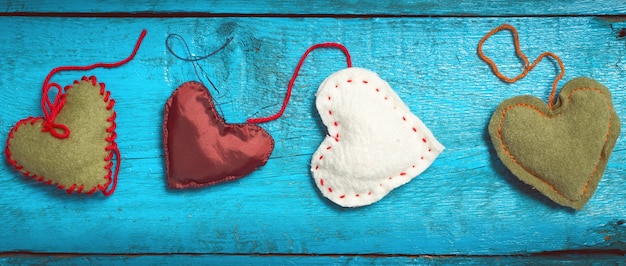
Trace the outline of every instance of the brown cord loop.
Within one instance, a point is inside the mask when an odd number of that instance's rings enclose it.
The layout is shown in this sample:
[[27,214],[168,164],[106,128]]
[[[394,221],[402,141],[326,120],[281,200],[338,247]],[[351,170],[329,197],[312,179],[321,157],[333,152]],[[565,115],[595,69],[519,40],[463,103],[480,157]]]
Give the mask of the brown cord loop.
[[[552,109],[554,104],[554,99],[558,83],[563,77],[565,73],[565,68],[560,58],[556,55],[550,52],[544,52],[534,60],[532,64],[529,64],[528,58],[526,56],[521,50],[519,42],[519,38],[517,30],[511,25],[507,24],[503,24],[495,28],[485,35],[479,42],[477,52],[479,57],[489,65],[496,76],[502,80],[509,83],[513,83],[523,78],[545,57],[551,57],[556,60],[561,70],[558,76],[554,80],[552,86],[552,90],[549,97],[548,104],[549,108]],[[508,30],[512,33],[516,54],[524,63],[524,71],[514,78],[509,78],[501,73],[494,62],[489,57],[485,56],[482,50],[482,46],[487,39],[502,30]]]

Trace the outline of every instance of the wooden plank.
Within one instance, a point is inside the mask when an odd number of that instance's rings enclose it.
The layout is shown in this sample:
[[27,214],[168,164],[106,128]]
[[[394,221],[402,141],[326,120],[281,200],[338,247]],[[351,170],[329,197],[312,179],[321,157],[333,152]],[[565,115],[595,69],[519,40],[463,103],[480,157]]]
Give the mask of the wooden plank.
[[445,1],[431,0],[409,1],[396,1],[392,2],[369,0],[356,2],[350,1],[334,1],[330,0],[295,2],[290,0],[272,1],[248,1],[244,0],[230,1],[203,1],[199,0],[191,1],[152,1],[146,0],[124,1],[118,0],[102,2],[96,1],[91,2],[71,1],[47,1],[20,0],[16,1],[4,1],[0,5],[0,9],[9,14],[14,13],[30,13],[34,12],[53,13],[134,13],[138,12],[149,14],[160,13],[171,14],[180,13],[246,15],[244,14],[267,15],[360,15],[375,16],[379,15],[412,16],[489,16],[562,15],[626,15],[626,1],[622,0],[572,0],[562,1],[558,0],[540,1],[529,0],[517,1],[498,0],[488,1]]
[[[625,26],[592,17],[542,18],[385,18],[361,19],[303,18],[210,18],[126,19],[2,17],[0,41],[4,64],[0,64],[0,135],[4,137],[16,121],[30,115],[41,115],[39,104],[41,82],[52,67],[116,61],[127,56],[142,28],[149,32],[135,60],[121,68],[57,74],[52,80],[66,85],[83,75],[95,75],[107,85],[116,101],[118,142],[123,156],[118,189],[111,198],[66,196],[64,192],[24,179],[5,163],[0,165],[0,220],[5,228],[0,233],[0,252],[21,251],[67,253],[140,254],[150,253],[247,254],[418,254],[506,255],[569,249],[625,249],[626,231],[625,184],[624,179],[626,151],[622,133],[596,194],[579,212],[555,205],[514,178],[496,158],[486,131],[486,124],[499,102],[516,95],[531,94],[546,100],[555,71],[553,65],[544,61],[525,79],[509,86],[499,81],[476,55],[476,42],[493,27],[506,22],[518,26],[524,51],[532,59],[547,49],[560,55],[568,69],[564,80],[585,75],[596,79],[611,88],[617,113],[624,118],[625,39],[616,37],[615,28]],[[194,53],[200,55],[217,48],[228,36],[235,39],[221,52],[200,64],[220,90],[211,91],[228,122],[243,122],[247,117],[268,115],[278,110],[288,81],[301,54],[312,44],[334,40],[345,44],[352,53],[354,65],[369,68],[388,81],[413,112],[425,122],[447,149],[425,173],[372,206],[355,209],[343,209],[322,198],[312,182],[309,171],[310,158],[326,133],[313,106],[314,92],[325,77],[346,66],[342,54],[332,50],[315,51],[307,60],[296,83],[293,98],[283,118],[263,125],[276,140],[276,147],[267,165],[245,178],[207,189],[172,191],[165,187],[161,133],[162,107],[172,91],[184,81],[196,79],[192,66],[169,55],[164,46],[165,37],[174,32],[187,38]],[[495,59],[506,74],[512,75],[521,70],[508,35],[498,34],[485,45],[485,51]]]
[[392,257],[360,256],[272,256],[246,255],[176,255],[110,256],[70,256],[66,255],[52,256],[35,256],[19,255],[0,258],[0,263],[11,265],[33,264],[58,265],[68,266],[75,265],[95,264],[99,265],[118,264],[147,265],[169,265],[173,264],[182,265],[283,265],[396,265],[465,265],[469,264],[476,265],[507,265],[518,264],[562,265],[566,264],[607,265],[623,264],[626,258],[618,255],[603,254],[597,255],[581,254],[579,255],[566,255],[533,257],[527,256],[504,256],[482,257],[429,256],[417,257],[396,256]]

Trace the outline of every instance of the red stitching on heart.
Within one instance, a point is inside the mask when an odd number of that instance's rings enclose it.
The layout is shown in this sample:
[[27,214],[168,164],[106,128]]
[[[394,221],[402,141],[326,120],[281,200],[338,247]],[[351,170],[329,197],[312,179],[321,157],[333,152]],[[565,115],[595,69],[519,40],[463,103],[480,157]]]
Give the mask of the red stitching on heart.
[[[19,171],[23,170],[11,156],[11,152],[9,151],[10,141],[13,137],[13,132],[17,131],[18,126],[30,121],[32,126],[37,120],[42,120],[42,128],[44,132],[48,132],[54,137],[61,139],[69,137],[70,133],[70,129],[65,125],[54,123],[56,116],[62,109],[66,101],[66,93],[70,86],[66,86],[64,94],[60,85],[50,81],[53,75],[59,72],[70,70],[89,70],[100,67],[107,68],[117,67],[126,64],[134,58],[147,32],[144,28],[141,33],[130,55],[126,58],[120,61],[112,63],[97,63],[86,66],[63,66],[52,69],[46,77],[43,83],[41,105],[44,116],[36,118],[30,117],[19,121],[11,130],[6,142],[5,153],[10,164]],[[116,125],[114,121],[116,117],[114,110],[112,114],[106,121],[112,124],[106,131],[110,134],[104,140],[110,144],[104,148],[111,153],[103,159],[109,162],[105,167],[107,173],[104,178],[107,180],[106,186],[100,185],[84,193],[89,194],[94,193],[98,187],[105,196],[109,196],[115,191],[121,160],[121,156],[117,145],[114,141],[117,136],[115,132]],[[106,110],[111,110],[115,104],[114,100],[110,98],[110,92],[106,91],[104,83],[100,83],[100,93],[103,97],[103,101],[107,103]],[[74,184],[66,190],[69,195],[75,190],[79,193],[83,192],[83,185],[78,186]],[[97,79],[93,76],[89,77],[82,77],[82,81],[91,82],[92,86],[96,87]],[[48,92],[52,88],[57,90],[57,95],[52,103],[48,96]],[[41,183],[46,179],[42,176],[38,177],[27,171],[22,173],[36,179]],[[113,154],[117,156],[117,161],[113,178],[111,168],[113,164],[111,161]],[[54,184],[62,190],[65,186],[63,185]],[[47,180],[45,184],[51,184],[53,180]],[[113,183],[109,191],[107,191],[107,187]],[[74,85],[80,83],[79,81],[74,81]],[[62,133],[57,132],[58,129],[62,130]]]
[[[44,117],[30,117],[18,121],[14,127],[10,131],[7,138],[5,152],[7,160],[13,167],[24,175],[47,185],[55,185],[58,189],[65,189],[68,195],[75,191],[79,193],[83,192],[89,195],[93,194],[99,188],[105,196],[111,195],[115,189],[117,181],[117,175],[121,161],[118,148],[115,142],[116,136],[115,130],[116,126],[115,122],[116,115],[115,111],[106,121],[112,123],[106,130],[109,134],[104,140],[109,143],[104,149],[109,152],[103,159],[109,163],[105,167],[107,174],[103,177],[108,181],[103,185],[99,185],[94,187],[87,191],[84,191],[84,185],[73,184],[66,189],[65,186],[45,177],[34,174],[29,171],[25,171],[23,166],[19,165],[13,158],[10,149],[10,140],[14,138],[14,132],[18,131],[21,125],[28,123],[32,125],[41,120],[43,128]],[[105,100],[106,95],[110,95],[109,91],[103,90],[101,86],[99,95],[103,96],[103,101],[113,108],[114,100],[109,97]],[[88,78],[83,76],[82,81],[90,82],[94,86],[98,86],[96,77],[92,76]],[[112,179],[112,167],[113,163],[111,160],[115,154],[118,160],[116,166],[114,179]],[[110,191],[106,191],[108,186],[113,183],[112,187]],[[65,86],[65,92],[72,88],[71,86]],[[72,84],[81,84],[78,80]],[[98,84],[103,85],[103,83]]]
[[[501,113],[499,125],[497,132],[498,132],[498,138],[502,144],[502,149],[514,163],[533,176],[540,180],[556,193],[570,202],[576,202],[566,197],[559,191],[555,188],[553,184],[549,183],[543,178],[537,174],[527,169],[518,161],[514,157],[507,148],[502,137],[502,131],[503,121],[507,112],[511,109],[518,106],[521,107],[526,107],[532,109],[544,117],[551,119],[560,117],[562,113],[552,116],[545,114],[535,106],[523,103],[519,103],[514,105],[508,106]],[[610,134],[611,122],[610,102],[608,98],[601,90],[594,88],[579,88],[571,91],[567,96],[567,100],[570,101],[572,94],[576,92],[585,90],[590,91],[594,91],[603,96],[607,104],[607,108],[609,112],[609,121],[605,135],[604,144],[607,142]],[[590,176],[588,177],[582,192],[579,197],[582,197],[586,193],[589,184],[596,172],[603,154],[601,154]]]
[[[334,138],[336,142],[339,142],[339,133],[336,133]],[[400,172],[399,175],[404,177],[407,173],[405,172]],[[320,179],[320,185],[324,187],[324,183],[323,179]],[[333,126],[338,126],[338,121],[333,121]],[[417,127],[411,127],[412,130],[417,133]],[[369,84],[368,80],[363,80],[362,83],[365,84]],[[323,155],[319,155],[318,161],[323,159]],[[314,170],[319,170],[319,164],[315,166]],[[347,196],[344,194],[338,198],[343,199]],[[408,122],[405,116],[402,116],[403,121]],[[346,82],[351,83],[353,79],[347,79]],[[372,193],[370,190],[367,195],[371,197]],[[375,90],[376,92],[380,92],[379,88],[376,87]],[[326,150],[330,150],[332,146],[327,146]],[[331,193],[333,192],[331,187],[327,188]],[[387,96],[383,96],[385,101],[389,98]],[[421,139],[425,143],[428,141],[424,138]],[[353,196],[358,197],[361,195],[357,193]],[[335,84],[335,88],[339,88],[339,84]],[[332,111],[328,110],[329,115],[332,115]],[[432,149],[429,146],[428,152],[431,152]],[[393,180],[393,177],[388,177],[388,180]],[[420,160],[424,160],[424,156],[421,156]],[[415,165],[412,165],[412,169],[416,167]],[[329,101],[331,98],[331,96],[328,96]],[[382,187],[384,184],[378,184]],[[397,109],[395,105],[393,109]]]

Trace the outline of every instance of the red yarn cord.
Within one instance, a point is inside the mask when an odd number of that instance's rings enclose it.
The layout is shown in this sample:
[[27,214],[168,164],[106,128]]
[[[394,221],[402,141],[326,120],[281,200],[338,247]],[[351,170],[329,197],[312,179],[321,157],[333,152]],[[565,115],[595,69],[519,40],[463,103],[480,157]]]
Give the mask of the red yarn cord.
[[[42,97],[41,104],[43,111],[45,120],[44,123],[44,130],[50,132],[50,134],[57,138],[62,139],[69,137],[70,131],[65,125],[59,124],[55,124],[54,121],[58,113],[62,108],[65,102],[65,98],[60,85],[56,83],[51,83],[49,82],[52,76],[57,73],[63,71],[69,71],[73,70],[78,71],[90,70],[98,67],[109,68],[117,67],[125,64],[134,58],[147,32],[144,28],[141,33],[130,56],[123,60],[113,63],[97,63],[86,66],[63,66],[55,68],[49,73],[44,81],[42,89]],[[58,91],[53,102],[49,101],[48,92],[53,87]]]
[[320,48],[336,48],[341,50],[345,55],[348,68],[352,67],[351,58],[349,53],[346,47],[341,44],[337,43],[320,43],[312,46],[305,52],[299,61],[293,74],[288,85],[284,100],[281,108],[279,112],[275,114],[268,117],[255,118],[251,118],[246,121],[249,123],[263,123],[275,120],[282,116],[286,108],[291,96],[293,86],[300,70],[307,56],[314,50]]
[[[521,50],[519,42],[519,38],[517,30],[511,25],[507,24],[504,24],[495,28],[489,32],[479,41],[477,51],[479,57],[491,67],[493,73],[502,80],[509,83],[513,83],[523,78],[545,57],[551,57],[556,60],[561,70],[559,74],[555,78],[552,85],[552,89],[549,97],[548,104],[549,108],[552,109],[555,101],[554,99],[556,92],[558,83],[563,77],[565,73],[565,68],[560,58],[556,55],[550,52],[545,52],[538,56],[530,65],[528,59],[524,53]],[[523,71],[517,77],[510,78],[501,73],[498,69],[496,63],[484,54],[482,48],[485,41],[490,37],[502,30],[509,30],[512,34],[516,54],[523,62]]]

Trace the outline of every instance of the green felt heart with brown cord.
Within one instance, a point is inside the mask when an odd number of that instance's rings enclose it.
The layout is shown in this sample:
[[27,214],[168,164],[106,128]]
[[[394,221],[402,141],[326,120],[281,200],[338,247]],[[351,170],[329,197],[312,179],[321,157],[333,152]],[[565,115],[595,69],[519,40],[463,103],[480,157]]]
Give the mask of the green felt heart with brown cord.
[[620,131],[620,122],[612,103],[611,93],[604,85],[585,77],[572,80],[563,87],[553,108],[549,108],[547,104],[533,96],[519,96],[506,100],[500,104],[490,120],[489,131],[495,149],[499,157],[509,170],[522,181],[532,186],[556,203],[580,210],[594,193],[602,176]]
[[75,81],[73,85],[65,87],[65,93],[60,95],[58,103],[59,110],[53,122],[57,125],[65,125],[70,133],[66,138],[60,138],[53,136],[50,131],[59,129],[46,126],[47,120],[43,117],[31,117],[21,120],[11,129],[7,140],[6,153],[9,163],[25,175],[48,184],[53,184],[69,193],[76,192],[90,194],[98,190],[105,192],[112,181],[111,172],[113,150],[117,149],[115,142],[115,123],[114,100],[109,97],[110,93],[106,91],[103,83],[98,83],[95,77],[84,78],[80,81]]

